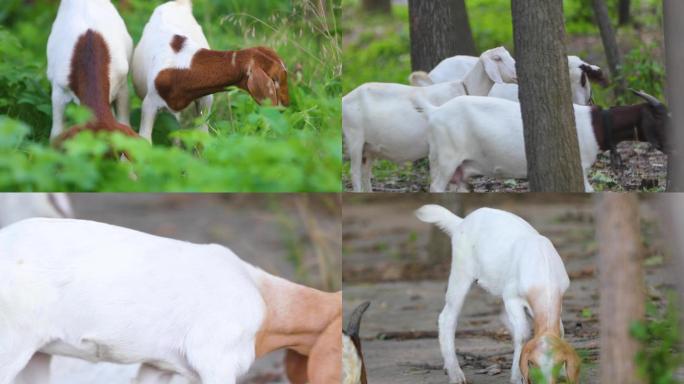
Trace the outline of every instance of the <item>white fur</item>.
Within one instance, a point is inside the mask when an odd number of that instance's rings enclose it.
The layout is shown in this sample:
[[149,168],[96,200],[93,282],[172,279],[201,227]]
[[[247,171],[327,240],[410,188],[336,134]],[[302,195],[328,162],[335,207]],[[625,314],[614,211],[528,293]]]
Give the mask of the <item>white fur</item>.
[[[467,191],[467,182],[470,176],[479,175],[502,178],[527,178],[527,170],[522,121],[519,103],[497,98],[470,96],[462,96],[454,99],[438,107],[433,105],[426,98],[414,97],[415,106],[426,113],[429,126],[428,135],[431,182],[430,191],[435,192],[444,192],[451,181],[459,191]],[[574,105],[575,119],[586,192],[593,191],[587,177],[590,168],[595,161],[600,150],[592,126],[590,106]],[[459,167],[462,172],[461,178],[455,173]]]
[[[412,74],[410,78],[411,84],[418,86],[423,86],[459,80],[463,78],[467,73],[474,66],[477,61],[477,57],[459,55],[442,60],[429,74],[416,73]],[[587,65],[591,67],[595,70],[601,70],[598,66],[588,64],[577,56],[568,56],[568,65],[573,104],[586,105],[590,104],[591,94],[591,85],[589,79],[585,79],[585,86],[582,85],[582,70],[579,65]],[[507,99],[518,102],[518,85],[514,84],[495,84],[489,93],[489,96]]]
[[255,337],[264,318],[265,305],[257,286],[258,282],[270,276],[240,259],[227,248],[217,245],[199,245],[150,235],[124,228],[94,222],[68,219],[28,219],[0,230],[0,305],[3,309],[0,319],[0,384],[9,384],[37,351],[52,355],[68,356],[95,362],[111,362],[121,364],[145,363],[146,370],[138,377],[153,376],[152,383],[166,382],[174,372],[204,384],[235,383],[236,378],[247,371],[255,356]]
[[[209,44],[200,26],[192,14],[192,5],[190,0],[177,0],[164,3],[156,8],[145,27],[140,41],[134,51],[132,67],[134,87],[138,96],[143,99],[140,132],[140,136],[151,142],[155,117],[159,109],[165,108],[172,112],[178,118],[178,112],[171,109],[158,93],[154,84],[157,75],[163,70],[169,68],[189,68],[194,54],[201,49],[209,49]],[[196,100],[196,106],[202,115],[209,114],[214,97],[207,95]],[[175,34],[187,37],[182,48],[178,53],[169,46]],[[205,123],[200,129],[204,131],[209,130]]]
[[[397,162],[413,161],[428,156],[427,123],[412,106],[411,99],[414,95],[419,95],[439,105],[457,96],[468,94],[486,95],[495,82],[516,82],[514,61],[505,48],[500,47],[484,52],[476,65],[462,81],[439,84],[427,87],[417,87],[388,83],[368,83],[362,85],[342,98],[343,129],[350,158],[352,183],[354,191],[372,191],[371,181],[372,162],[374,158],[382,158]],[[365,165],[361,159],[366,156]]]
[[107,44],[111,61],[109,65],[110,94],[109,99],[110,103],[116,99],[117,111],[117,120],[124,124],[129,125],[129,107],[127,78],[133,47],[132,39],[127,30],[123,20],[110,0],[62,0],[48,40],[47,51],[48,68],[47,76],[52,86],[52,97],[53,123],[50,137],[54,138],[63,131],[63,116],[66,105],[71,101],[80,102],[69,88],[69,77],[71,70],[71,61],[77,39],[89,29],[99,32]]
[[[569,279],[562,261],[552,244],[547,238],[541,235],[528,223],[512,213],[490,208],[480,208],[462,219],[439,205],[425,205],[416,212],[418,218],[423,221],[436,224],[450,234],[452,249],[452,261],[446,296],[446,304],[439,317],[439,340],[442,354],[451,383],[466,383],[465,377],[456,357],[454,338],[458,317],[466,295],[472,283],[476,282],[491,294],[503,299],[507,322],[513,337],[514,349],[511,382],[521,383],[521,375],[519,364],[523,343],[530,337],[526,311],[534,316],[527,298],[533,288],[542,288],[549,301],[554,300],[553,292],[563,294],[569,286]],[[553,308],[555,303],[548,303],[548,308]]]

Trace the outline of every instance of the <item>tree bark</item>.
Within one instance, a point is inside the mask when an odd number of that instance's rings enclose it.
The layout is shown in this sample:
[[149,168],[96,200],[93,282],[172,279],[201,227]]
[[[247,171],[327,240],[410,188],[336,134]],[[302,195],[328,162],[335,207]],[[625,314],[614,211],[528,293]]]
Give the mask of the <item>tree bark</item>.
[[619,0],[618,6],[619,24],[621,26],[629,24],[631,19],[631,15],[630,11],[631,1],[629,0]]
[[616,81],[615,88],[615,93],[616,97],[621,95],[625,92],[626,86],[624,80],[617,80],[619,75],[619,69],[621,65],[621,58],[614,30],[612,26],[608,11],[608,9],[604,0],[592,0],[593,9],[599,27],[602,40],[608,63],[609,69],[613,78],[612,80]]
[[664,0],[663,6],[665,37],[666,70],[667,74],[666,90],[669,108],[672,115],[667,131],[667,141],[670,147],[670,152],[668,156],[668,179],[667,192],[684,192],[684,87],[680,86],[684,83],[684,39],[684,25],[681,21],[681,16],[684,12],[684,1],[678,0]]
[[412,70],[418,70],[429,71],[437,65],[443,59],[456,55],[477,55],[470,27],[466,8],[464,0],[409,0],[409,19],[410,29]]
[[568,192],[579,192],[584,190],[579,148],[572,104],[566,52],[562,0],[512,0],[512,8],[517,72],[519,84],[519,94],[524,130],[525,149],[529,182],[531,191]]
[[643,251],[641,241],[637,194],[615,193],[603,193],[597,196],[595,211],[599,252],[600,314],[600,356],[601,382],[629,383],[639,383],[634,359],[639,346],[629,333],[631,321],[644,319],[644,303],[645,299],[642,266]]
[[391,0],[362,0],[362,7],[365,12],[382,13],[388,14],[391,13]]

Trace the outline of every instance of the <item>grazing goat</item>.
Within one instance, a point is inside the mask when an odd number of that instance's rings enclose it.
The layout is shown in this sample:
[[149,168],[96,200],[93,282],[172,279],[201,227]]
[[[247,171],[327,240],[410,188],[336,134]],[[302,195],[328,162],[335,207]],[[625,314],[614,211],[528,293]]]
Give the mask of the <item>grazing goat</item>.
[[[48,40],[47,51],[48,66],[47,74],[52,86],[52,104],[53,122],[50,136],[57,144],[84,130],[118,132],[131,136],[138,136],[129,126],[129,107],[127,77],[133,46],[132,40],[121,17],[110,0],[62,0]],[[72,100],[86,106],[92,110],[95,119],[87,124],[74,127],[63,133],[64,110],[67,104]],[[109,104],[116,99],[118,122],[113,115]]]
[[[537,232],[531,225],[516,215],[504,211],[488,208],[477,209],[463,219],[458,217],[445,208],[437,205],[425,205],[415,212],[421,221],[435,224],[451,237],[452,253],[452,262],[446,295],[446,304],[439,317],[439,342],[446,369],[451,383],[465,383],[466,379],[456,357],[454,339],[459,313],[472,283],[476,282],[489,293],[502,298],[508,327],[512,335],[514,349],[511,382],[515,384],[528,383],[530,366],[538,368],[544,376],[546,383],[553,384],[555,379],[552,373],[555,366],[563,364],[570,382],[577,383],[579,375],[580,359],[572,347],[565,341],[561,316],[562,298],[569,285],[569,279],[562,261],[550,240]],[[534,325],[532,338],[529,337],[528,314],[532,319]]]
[[417,160],[426,157],[428,153],[427,130],[427,123],[412,107],[411,98],[415,95],[420,95],[439,105],[460,95],[486,95],[494,83],[515,82],[516,78],[514,60],[504,47],[498,47],[485,52],[480,57],[477,64],[462,81],[439,84],[428,87],[417,87],[388,83],[369,83],[361,85],[342,98],[343,129],[351,165],[351,176],[354,191],[372,191],[371,181],[372,163],[374,158],[384,158],[398,163]]
[[371,302],[364,302],[355,309],[350,316],[346,329],[343,330],[343,352],[342,357],[343,375],[342,384],[367,384],[367,378],[361,345],[360,334],[360,323],[363,315],[369,306]]
[[[430,170],[432,192],[444,192],[449,183],[454,183],[458,191],[468,191],[468,181],[471,176],[480,175],[494,177],[527,178],[527,169],[520,104],[497,98],[469,96],[459,97],[439,107],[432,105],[429,100],[418,95],[414,99],[416,109],[424,112],[429,122]],[[586,176],[601,151],[614,150],[617,143],[629,140],[646,141],[667,153],[665,131],[668,115],[667,107],[655,98],[643,92],[633,91],[647,103],[603,109],[597,106],[586,106],[574,105],[575,120],[585,187],[586,192],[594,191]]]
[[143,363],[137,380],[142,383],[167,382],[174,373],[204,384],[236,383],[236,378],[246,372],[254,360],[276,349],[288,348],[309,358],[307,375],[312,384],[340,383],[341,368],[342,297],[340,292],[328,293],[299,285],[269,274],[241,260],[227,248],[217,245],[199,245],[150,235],[128,229],[95,222],[69,219],[28,219],[0,230],[0,306],[4,309],[0,324],[0,384],[9,384],[35,353],[73,357],[95,362],[102,361],[123,364]]
[[[157,7],[144,29],[142,37],[134,52],[133,63],[133,81],[137,95],[143,99],[140,135],[150,141],[157,111],[162,108],[168,109],[178,118],[178,113],[194,102],[198,113],[208,114],[212,104],[212,94],[223,91],[227,87],[233,85],[245,90],[258,102],[269,100],[274,105],[289,105],[289,98],[286,66],[279,56],[270,48],[258,47],[232,51],[221,51],[211,50],[201,27],[192,14],[191,0],[177,0],[168,2]],[[208,128],[206,124],[201,127],[205,132]]]
[[[568,61],[569,73],[573,104],[586,105],[591,104],[591,85],[589,80],[599,83],[604,86],[607,85],[607,81],[604,77],[600,67],[586,63],[577,56],[568,56]],[[439,63],[429,74],[420,71],[412,73],[409,78],[411,84],[417,86],[428,86],[434,84],[458,80],[462,79],[465,75],[475,64],[478,58],[470,56],[455,56],[446,59]],[[518,86],[515,84],[495,84],[487,96],[502,98],[518,102]]]

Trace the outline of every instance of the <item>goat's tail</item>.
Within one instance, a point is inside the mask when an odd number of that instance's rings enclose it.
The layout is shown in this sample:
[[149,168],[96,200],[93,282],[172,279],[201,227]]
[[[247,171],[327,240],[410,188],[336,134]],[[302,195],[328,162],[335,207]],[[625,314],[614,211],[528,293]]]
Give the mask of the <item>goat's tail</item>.
[[457,216],[447,209],[441,206],[432,204],[428,205],[425,205],[418,209],[415,213],[418,219],[424,222],[435,224],[443,231],[451,237],[463,220],[463,219]]
[[438,107],[434,105],[423,95],[419,92],[417,92],[412,95],[410,99],[413,106],[415,110],[426,118],[434,111],[438,109]]
[[426,86],[433,85],[434,81],[430,78],[429,74],[423,71],[415,71],[409,75],[408,79],[410,84],[414,86]]

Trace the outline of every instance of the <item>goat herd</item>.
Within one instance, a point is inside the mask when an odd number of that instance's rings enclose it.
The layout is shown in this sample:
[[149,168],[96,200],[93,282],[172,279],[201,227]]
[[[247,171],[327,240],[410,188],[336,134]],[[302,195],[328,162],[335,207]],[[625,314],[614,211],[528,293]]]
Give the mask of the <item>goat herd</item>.
[[[47,74],[52,86],[52,100],[53,122],[50,137],[58,144],[84,130],[118,132],[135,137],[139,134],[130,128],[129,115],[128,74],[131,68],[135,91],[143,101],[139,135],[151,142],[155,116],[159,109],[165,108],[179,118],[179,113],[191,104],[195,104],[197,113],[207,115],[212,107],[212,94],[234,85],[247,91],[258,102],[269,100],[274,105],[288,105],[287,69],[280,57],[271,48],[257,47],[231,51],[211,50],[201,27],[193,17],[191,0],[170,1],[157,7],[151,17],[135,50],[124,21],[110,1],[65,0],[60,3],[59,10],[50,35],[47,48],[48,67]],[[65,105],[73,100],[87,106],[94,113],[94,121],[64,131],[63,126]],[[117,115],[116,120],[109,106],[115,101]],[[207,131],[206,123],[200,129]]]
[[[388,83],[365,83],[344,96],[342,103],[343,127],[350,163],[350,173],[353,190],[357,192],[372,192],[371,179],[374,159],[385,159],[398,163],[429,158],[431,192],[443,192],[452,185],[457,191],[469,191],[468,181],[473,176],[485,176],[501,178],[527,178],[527,172],[522,120],[518,97],[518,90],[514,59],[504,47],[498,47],[484,52],[478,57],[456,56],[443,60],[430,73],[414,72],[409,79],[412,85]],[[588,174],[599,153],[606,150],[614,151],[617,143],[629,140],[647,141],[658,149],[666,152],[665,131],[668,115],[667,107],[654,97],[642,91],[632,91],[646,103],[604,109],[592,104],[591,81],[607,84],[600,68],[585,62],[576,56],[568,56],[570,84],[585,187],[586,192],[594,191],[588,179]]]

